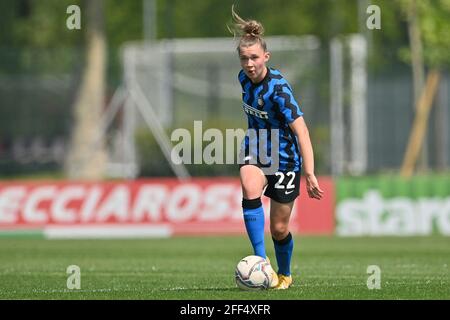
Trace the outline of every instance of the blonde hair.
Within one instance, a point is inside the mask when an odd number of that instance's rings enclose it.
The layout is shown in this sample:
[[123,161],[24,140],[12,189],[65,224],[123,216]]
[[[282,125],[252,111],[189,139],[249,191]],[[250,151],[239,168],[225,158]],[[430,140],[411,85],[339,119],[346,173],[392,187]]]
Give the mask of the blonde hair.
[[228,29],[235,37],[240,35],[239,45],[238,43],[237,50],[240,54],[240,47],[248,47],[253,45],[259,43],[265,52],[267,52],[267,46],[265,41],[262,37],[264,33],[264,28],[261,23],[255,20],[245,20],[238,15],[234,10],[234,4],[232,7],[232,13],[233,25],[231,28],[227,25]]

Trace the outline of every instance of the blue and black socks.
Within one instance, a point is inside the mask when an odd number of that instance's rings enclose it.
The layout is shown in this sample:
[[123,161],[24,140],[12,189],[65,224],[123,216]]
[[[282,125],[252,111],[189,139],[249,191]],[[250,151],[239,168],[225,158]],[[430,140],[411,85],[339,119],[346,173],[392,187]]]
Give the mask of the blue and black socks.
[[291,258],[293,250],[293,238],[290,232],[284,239],[280,240],[275,240],[273,237],[274,246],[276,255],[277,263],[279,268],[278,270],[278,274],[282,274],[288,276],[291,274],[290,269]]
[[244,220],[247,232],[254,250],[254,254],[261,257],[266,258],[265,246],[264,241],[264,225],[265,221],[264,210],[262,205],[261,198],[257,198],[251,200],[247,199],[243,199],[242,202]]
[[[264,227],[265,219],[263,206],[260,198],[250,200],[246,199],[242,200],[243,213],[246,230],[254,250],[254,254],[261,257],[266,258],[264,238]],[[291,233],[290,233],[283,239],[279,240],[273,239],[278,268],[278,274],[282,274],[288,276],[291,274],[290,268],[291,258],[293,250],[293,239]]]

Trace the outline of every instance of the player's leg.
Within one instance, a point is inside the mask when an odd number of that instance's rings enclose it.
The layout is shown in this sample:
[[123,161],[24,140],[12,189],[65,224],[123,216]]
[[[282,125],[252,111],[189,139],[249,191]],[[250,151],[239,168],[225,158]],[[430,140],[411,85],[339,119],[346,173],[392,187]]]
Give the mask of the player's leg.
[[270,228],[275,250],[278,267],[278,272],[279,282],[277,288],[282,289],[286,289],[291,285],[292,281],[290,266],[294,242],[291,234],[289,231],[289,222],[294,202],[294,201],[286,203],[281,203],[271,199],[270,220]]
[[240,168],[240,178],[243,195],[242,205],[243,209],[244,220],[247,232],[254,250],[254,254],[266,258],[264,239],[264,219],[265,221],[264,210],[261,201],[261,196],[267,182],[263,172],[260,168],[254,165],[245,165]]

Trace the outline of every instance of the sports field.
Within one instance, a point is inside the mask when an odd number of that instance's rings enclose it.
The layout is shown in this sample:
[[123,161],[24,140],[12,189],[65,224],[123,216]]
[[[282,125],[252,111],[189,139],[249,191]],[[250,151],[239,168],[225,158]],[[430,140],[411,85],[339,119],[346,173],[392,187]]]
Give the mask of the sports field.
[[[294,286],[284,291],[243,292],[236,288],[234,281],[234,267],[240,258],[251,253],[248,239],[243,237],[230,237],[182,238],[135,240],[53,240],[0,238],[0,299],[192,299],[392,299],[450,299],[450,237],[382,238],[296,237],[293,258],[293,268]],[[78,265],[81,271],[81,289],[68,290],[66,269],[70,265]],[[381,268],[381,289],[369,290],[367,286],[367,268],[371,264]],[[273,246],[270,241],[268,255],[275,264]]]

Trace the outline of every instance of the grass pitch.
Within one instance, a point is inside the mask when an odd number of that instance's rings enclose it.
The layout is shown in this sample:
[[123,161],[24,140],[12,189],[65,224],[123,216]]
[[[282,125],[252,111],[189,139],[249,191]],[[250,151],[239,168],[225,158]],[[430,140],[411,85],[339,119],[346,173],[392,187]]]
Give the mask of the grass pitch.
[[[339,238],[333,237],[295,237],[294,253],[292,259],[293,287],[284,291],[269,290],[257,292],[241,292],[234,284],[234,267],[241,258],[252,253],[246,236],[234,237],[179,238],[136,240],[78,240],[0,239],[0,299],[168,299],[177,300],[204,299],[270,299],[450,299],[450,238],[440,237]],[[81,270],[81,289],[67,290],[68,265],[78,265]],[[367,270],[368,265],[377,265],[381,270],[381,289],[369,290],[367,286],[368,275]],[[266,237],[266,248],[276,268],[276,261],[271,240]]]

